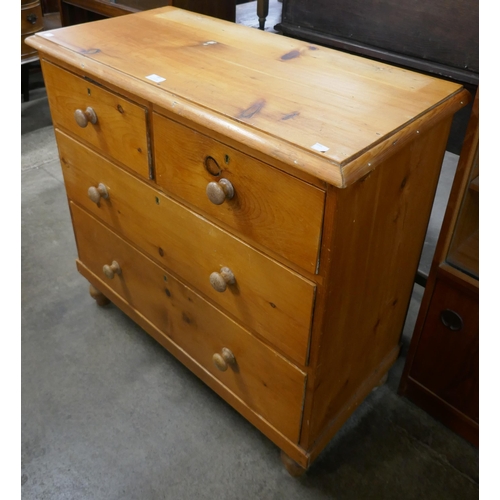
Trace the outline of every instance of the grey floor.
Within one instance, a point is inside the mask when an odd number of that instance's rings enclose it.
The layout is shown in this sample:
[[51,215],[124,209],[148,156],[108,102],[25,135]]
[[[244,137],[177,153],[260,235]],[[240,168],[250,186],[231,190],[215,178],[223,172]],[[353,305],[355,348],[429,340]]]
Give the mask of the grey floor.
[[[423,289],[416,284],[404,330],[402,355],[390,372],[389,382],[367,398],[327,447],[304,478],[292,479],[280,464],[278,449],[114,306],[99,308],[89,296],[87,281],[77,273],[75,265],[76,250],[43,81],[37,73],[33,74],[30,101],[21,104],[22,254],[22,465],[22,497],[26,499],[239,499],[420,499],[452,500],[479,498],[479,451],[407,400],[396,394]],[[428,271],[458,157],[447,152],[420,267],[423,272]]]

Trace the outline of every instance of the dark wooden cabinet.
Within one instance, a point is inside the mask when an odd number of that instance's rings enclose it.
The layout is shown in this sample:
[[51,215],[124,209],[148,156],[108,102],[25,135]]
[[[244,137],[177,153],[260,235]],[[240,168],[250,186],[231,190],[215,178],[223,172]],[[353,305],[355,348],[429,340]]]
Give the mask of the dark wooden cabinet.
[[479,98],[477,93],[443,224],[415,328],[400,387],[400,393],[406,396],[472,443],[478,446],[479,420],[479,153]]

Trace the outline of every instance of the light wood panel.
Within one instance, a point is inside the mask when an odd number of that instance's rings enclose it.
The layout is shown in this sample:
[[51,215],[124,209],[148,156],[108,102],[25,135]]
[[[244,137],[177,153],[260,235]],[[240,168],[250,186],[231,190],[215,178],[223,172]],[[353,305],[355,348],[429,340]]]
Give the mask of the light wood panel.
[[265,420],[209,372],[191,357],[189,353],[182,349],[145,317],[127,303],[124,299],[86,267],[82,262],[77,260],[77,269],[97,290],[101,291],[118,307],[173,355],[184,364],[197,376],[229,404],[235,408],[245,418],[291,457],[305,468],[308,463],[308,453],[281,433],[278,429]]
[[[167,191],[191,204],[261,244],[280,254],[312,273],[316,272],[318,263],[325,192],[318,189],[258,161],[230,147],[175,122],[154,113],[156,182]],[[205,194],[209,182],[218,182],[221,178],[229,180],[234,188],[234,197],[225,201],[220,205],[214,205]],[[209,162],[217,175],[212,175],[206,167],[207,156],[211,158]]]
[[[150,168],[151,158],[147,128],[147,109],[109,91],[64,70],[48,62],[42,61],[42,66],[52,117],[54,124],[67,130],[98,149],[104,154],[115,159],[147,179],[151,176]],[[83,128],[77,124],[74,114],[77,109],[84,111],[90,106],[95,111],[97,118],[97,124],[89,123]]]
[[[131,306],[142,314],[181,348],[189,352],[191,356],[224,385],[272,424],[279,427],[282,433],[297,443],[300,426],[304,393],[305,374],[254,337],[195,293],[129,245],[76,205],[71,203],[71,211],[74,224],[79,258],[87,268],[102,279]],[[231,349],[237,363],[223,372],[218,370],[212,360],[213,355],[220,352],[224,348]],[[103,272],[103,266],[117,261],[122,272],[110,279]]]
[[[314,284],[274,261],[127,173],[57,130],[56,132],[59,150],[68,196],[148,253],[153,259],[169,268],[289,356],[301,364],[306,364],[315,289]],[[223,267],[230,267],[236,278],[236,285],[231,285],[222,293],[215,291],[210,284],[210,274],[219,271]],[[99,207],[87,195],[88,188],[103,183],[109,192],[109,200],[101,200]]]

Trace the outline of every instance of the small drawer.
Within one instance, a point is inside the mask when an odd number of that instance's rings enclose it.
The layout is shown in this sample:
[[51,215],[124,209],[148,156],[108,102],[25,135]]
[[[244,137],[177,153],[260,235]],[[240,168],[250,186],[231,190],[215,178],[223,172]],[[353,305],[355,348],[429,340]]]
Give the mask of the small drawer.
[[40,3],[38,2],[34,2],[21,8],[21,34],[24,35],[31,34],[41,30],[43,27],[43,15]]
[[174,121],[154,113],[156,182],[167,191],[184,200],[251,239],[268,248],[311,273],[316,273],[319,254],[325,196],[324,191]]
[[133,308],[145,317],[214,377],[293,442],[298,442],[305,384],[305,374],[257,339],[194,292],[185,286],[77,206],[70,203],[80,261],[86,268],[120,296]]
[[143,182],[118,167],[56,129],[56,135],[68,197],[86,209],[140,249],[227,311],[249,329],[253,330],[299,363],[306,364],[315,294],[315,284],[280,264]]
[[150,156],[147,126],[147,109],[50,63],[42,61],[43,74],[47,89],[52,118],[55,126],[62,127],[91,145],[107,156],[122,164],[146,178],[150,178]]

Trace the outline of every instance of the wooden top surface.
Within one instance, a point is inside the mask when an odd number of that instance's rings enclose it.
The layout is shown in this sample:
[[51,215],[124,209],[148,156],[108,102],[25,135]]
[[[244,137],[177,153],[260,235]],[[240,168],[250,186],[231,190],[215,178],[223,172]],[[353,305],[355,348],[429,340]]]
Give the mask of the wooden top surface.
[[[344,187],[365,174],[398,143],[402,143],[432,123],[468,104],[469,96],[460,85],[337,51],[171,7],[166,7],[40,33],[27,42],[40,51],[141,96],[161,107],[233,137],[258,150],[334,185]],[[151,74],[166,79],[157,83],[148,78]]]

